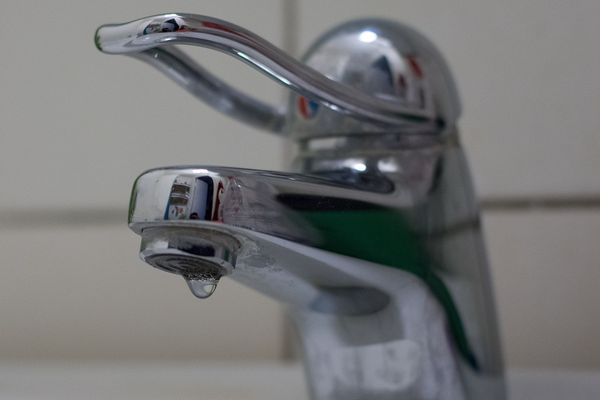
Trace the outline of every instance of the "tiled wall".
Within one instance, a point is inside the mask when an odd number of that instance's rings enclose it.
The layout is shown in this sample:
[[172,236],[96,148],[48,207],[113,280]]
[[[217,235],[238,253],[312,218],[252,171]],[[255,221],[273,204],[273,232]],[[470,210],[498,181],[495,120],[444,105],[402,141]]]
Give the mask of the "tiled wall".
[[555,367],[600,368],[600,247],[596,243],[600,234],[600,208],[582,209],[565,208],[548,210],[491,210],[485,213],[484,221],[495,284],[506,354],[510,365]]
[[[163,165],[188,164],[217,164],[270,169],[281,168],[283,142],[274,137],[247,127],[209,109],[154,70],[131,58],[103,55],[94,47],[93,34],[99,24],[125,21],[154,14],[181,10],[225,18],[259,32],[280,46],[285,36],[282,3],[277,0],[253,0],[253,12],[233,1],[72,1],[36,2],[11,0],[0,5],[0,48],[3,54],[0,67],[0,246],[2,278],[0,282],[0,358],[82,358],[182,358],[213,357],[222,358],[277,358],[282,354],[284,325],[278,304],[229,280],[224,280],[212,300],[201,303],[192,296],[181,278],[154,270],[138,260],[139,238],[126,227],[126,211],[133,179],[145,169]],[[237,86],[271,102],[281,102],[282,89],[239,62],[210,50],[191,49],[190,54]]]
[[[363,16],[380,16],[407,22],[427,34],[442,50],[457,78],[465,109],[460,125],[478,189],[486,203],[484,217],[507,357],[511,366],[600,367],[600,247],[595,244],[600,233],[600,173],[600,126],[596,116],[600,102],[600,50],[598,46],[600,3],[592,0],[572,3],[542,0],[493,2],[467,1],[333,1],[253,0],[252,12],[235,1],[184,2],[180,1],[28,2],[5,2],[0,13],[0,47],[4,54],[0,70],[0,174],[0,248],[3,277],[0,281],[0,358],[279,358],[284,354],[287,341],[281,310],[275,303],[226,279],[213,298],[199,303],[188,292],[182,279],[156,271],[137,260],[138,238],[125,227],[125,210],[131,183],[139,171],[160,165],[197,163],[279,169],[285,164],[282,140],[244,126],[210,110],[156,72],[135,60],[99,54],[92,44],[93,29],[101,23],[127,20],[164,11],[186,11],[221,17],[240,24],[299,54],[315,37],[335,23]],[[280,102],[283,92],[269,81],[231,58],[196,48],[192,53],[227,80],[272,102]],[[541,208],[525,207],[529,202],[547,205]]]

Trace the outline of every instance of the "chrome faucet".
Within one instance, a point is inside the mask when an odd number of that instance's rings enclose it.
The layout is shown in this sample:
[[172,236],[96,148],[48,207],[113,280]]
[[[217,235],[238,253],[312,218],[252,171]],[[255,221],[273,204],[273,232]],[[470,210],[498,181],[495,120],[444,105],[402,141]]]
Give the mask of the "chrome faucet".
[[[461,110],[453,79],[440,53],[424,36],[404,25],[387,20],[365,19],[342,24],[323,35],[299,62],[252,32],[222,20],[193,14],[164,14],[118,25],[104,25],[96,33],[96,46],[105,53],[130,55],[154,66],[196,96],[218,110],[253,125],[289,137],[296,143],[297,155],[289,173],[223,167],[187,166],[155,169],[143,173],[134,183],[129,212],[129,226],[142,237],[141,258],[152,266],[184,277],[195,296],[205,298],[213,293],[221,277],[228,276],[286,304],[300,333],[311,398],[315,400],[506,399],[496,316],[477,203],[458,136],[457,123]],[[292,90],[287,109],[267,105],[237,90],[210,74],[173,45],[200,45],[229,53]]]

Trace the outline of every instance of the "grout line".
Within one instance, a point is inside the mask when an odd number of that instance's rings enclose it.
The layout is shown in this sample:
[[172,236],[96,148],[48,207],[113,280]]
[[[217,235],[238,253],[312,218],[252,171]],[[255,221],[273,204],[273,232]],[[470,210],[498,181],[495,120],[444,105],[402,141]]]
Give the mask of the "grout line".
[[[22,209],[6,209],[0,210],[0,229],[15,228],[29,228],[63,226],[123,225],[127,226],[127,208],[115,207],[94,207],[82,208],[64,208],[44,209],[40,208]],[[600,210],[600,195],[584,195],[580,196],[502,197],[490,197],[482,199],[480,203],[483,212],[541,211],[562,210]]]
[[297,349],[296,347],[299,342],[295,331],[292,319],[289,313],[282,311],[282,316],[281,320],[283,333],[283,338],[281,352],[281,359],[288,362],[291,361],[295,361],[298,359],[297,354]]
[[[297,0],[282,0],[282,44],[284,50],[294,57],[298,58],[299,44],[298,6]],[[283,149],[283,160],[293,160],[295,156],[294,146],[293,141],[285,140],[282,145]],[[287,90],[283,92],[282,99],[282,105],[288,108],[289,91]],[[281,166],[285,168],[287,166]]]
[[0,229],[31,228],[65,226],[86,226],[109,225],[120,225],[127,226],[127,209],[114,207],[93,207],[88,208],[77,208],[69,209],[65,208],[43,209],[39,208],[10,210],[5,209],[0,211]]
[[[299,57],[298,51],[299,43],[298,19],[297,15],[298,7],[297,0],[282,0],[282,42],[284,50],[294,57]],[[289,316],[282,317],[283,331],[283,340],[281,348],[281,359],[284,361],[293,361],[297,360],[292,322]],[[285,140],[283,144],[284,160],[292,160],[295,156],[295,151],[293,141]],[[289,93],[286,91],[283,96],[282,101],[282,105],[288,106]]]
[[495,197],[483,198],[480,203],[483,210],[492,212],[499,211],[522,211],[545,210],[561,210],[600,209],[600,195],[580,195],[576,196],[557,196],[501,197]]
[[282,41],[283,47],[291,56],[297,57],[299,42],[298,33],[298,21],[297,17],[298,7],[297,0],[283,0],[282,7]]

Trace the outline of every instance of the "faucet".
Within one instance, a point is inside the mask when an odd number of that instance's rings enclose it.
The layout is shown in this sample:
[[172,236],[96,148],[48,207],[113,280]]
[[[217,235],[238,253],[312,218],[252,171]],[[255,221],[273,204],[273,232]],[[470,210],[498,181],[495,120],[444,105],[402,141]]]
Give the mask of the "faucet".
[[[141,174],[134,183],[129,210],[129,227],[141,237],[140,257],[155,268],[183,276],[194,295],[205,299],[213,294],[221,278],[227,276],[285,304],[301,338],[306,375],[312,400],[410,400],[506,399],[502,355],[478,206],[456,128],[461,109],[453,78],[441,54],[427,38],[404,24],[382,19],[362,19],[342,24],[323,34],[299,61],[253,33],[231,23],[202,15],[172,13],[148,17],[127,23],[100,26],[94,40],[101,52],[132,56],[155,67],[192,94],[219,111],[264,130],[291,138],[297,152],[289,173],[214,166],[180,166],[154,169]],[[292,90],[286,108],[268,105],[228,85],[194,61],[175,45],[197,45],[225,52]]]

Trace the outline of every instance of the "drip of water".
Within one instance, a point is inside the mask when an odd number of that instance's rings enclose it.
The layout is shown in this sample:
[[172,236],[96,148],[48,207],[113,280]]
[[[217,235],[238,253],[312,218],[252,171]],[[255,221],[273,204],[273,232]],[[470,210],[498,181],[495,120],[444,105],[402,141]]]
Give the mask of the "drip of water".
[[191,279],[185,279],[187,283],[188,286],[194,295],[195,296],[200,299],[206,299],[210,297],[215,291],[217,286],[218,280]]

